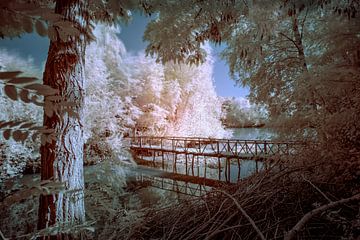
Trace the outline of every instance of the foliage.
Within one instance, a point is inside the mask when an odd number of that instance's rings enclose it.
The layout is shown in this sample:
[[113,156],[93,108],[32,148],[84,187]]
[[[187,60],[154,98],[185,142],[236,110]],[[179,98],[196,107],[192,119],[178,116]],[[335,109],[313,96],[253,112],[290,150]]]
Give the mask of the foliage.
[[244,98],[236,98],[226,98],[222,99],[222,121],[225,126],[230,127],[236,128],[243,127],[254,127],[261,126],[265,125],[266,121],[266,111],[265,109],[253,104],[250,104],[248,100]]
[[[281,163],[282,171],[277,171],[278,164],[272,169],[250,177],[234,185],[223,186],[219,189],[215,189],[203,197],[182,202],[180,206],[173,206],[160,211],[151,211],[142,219],[132,226],[128,239],[242,239],[257,239],[260,234],[265,237],[260,239],[282,239],[289,236],[289,232],[298,223],[303,223],[302,217],[307,213],[311,216],[305,221],[306,225],[296,229],[294,239],[342,238],[347,239],[356,239],[359,229],[359,210],[360,196],[358,190],[359,185],[353,180],[342,180],[341,182],[332,180],[324,181],[318,177],[318,172],[311,171],[319,163],[314,161],[306,166],[293,165]],[[254,225],[259,230],[255,232]],[[343,202],[348,204],[337,204]]]
[[[37,125],[35,124],[41,122],[42,116],[40,107],[34,104],[28,104],[23,101],[14,101],[8,98],[4,92],[5,82],[1,81],[0,98],[0,120],[1,120],[0,124],[2,132],[0,136],[0,170],[1,168],[0,182],[2,182],[5,178],[14,176],[23,171],[28,163],[36,161],[39,157],[39,150],[40,142],[38,137],[33,141],[27,138],[27,134],[25,137],[18,137],[10,138],[11,131],[6,129],[12,128],[13,132],[20,131],[20,133],[30,133],[28,131],[35,132],[28,129]],[[19,69],[26,69],[24,75],[37,77],[41,76],[40,70],[35,67],[32,59],[23,59],[16,55],[8,52],[4,49],[0,49],[0,70],[3,72],[17,71]],[[10,125],[7,122],[12,121]]]

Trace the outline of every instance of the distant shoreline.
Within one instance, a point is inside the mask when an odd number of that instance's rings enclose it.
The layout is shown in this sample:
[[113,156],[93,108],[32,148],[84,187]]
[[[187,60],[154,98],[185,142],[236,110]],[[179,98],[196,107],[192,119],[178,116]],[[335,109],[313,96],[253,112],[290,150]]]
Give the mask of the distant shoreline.
[[226,129],[237,128],[261,128],[265,127],[266,124],[264,123],[260,123],[262,124],[253,124],[249,125],[251,124],[245,125],[224,125]]

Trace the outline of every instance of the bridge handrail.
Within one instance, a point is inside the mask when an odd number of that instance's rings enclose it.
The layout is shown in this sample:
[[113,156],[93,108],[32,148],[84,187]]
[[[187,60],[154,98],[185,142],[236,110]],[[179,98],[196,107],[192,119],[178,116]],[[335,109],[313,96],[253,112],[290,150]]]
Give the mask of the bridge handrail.
[[278,141],[270,139],[241,139],[231,138],[227,139],[223,138],[214,138],[194,137],[182,137],[162,136],[151,136],[146,135],[142,136],[128,136],[124,138],[135,140],[138,139],[151,139],[155,140],[157,139],[162,140],[160,139],[167,140],[175,140],[202,141],[209,141],[230,142],[238,142],[257,143],[278,144],[292,144],[301,145],[306,144],[306,142],[298,141]]

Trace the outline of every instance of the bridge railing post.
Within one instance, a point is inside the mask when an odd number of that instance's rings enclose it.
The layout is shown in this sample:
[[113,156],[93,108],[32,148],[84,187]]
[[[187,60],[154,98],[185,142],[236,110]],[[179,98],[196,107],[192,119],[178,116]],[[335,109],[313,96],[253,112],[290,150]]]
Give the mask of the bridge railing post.
[[255,155],[256,157],[258,155],[257,151],[258,152],[257,150],[258,146],[257,141],[254,141],[255,149]]
[[264,144],[264,154],[267,155],[268,154],[267,149],[267,142],[265,139]]

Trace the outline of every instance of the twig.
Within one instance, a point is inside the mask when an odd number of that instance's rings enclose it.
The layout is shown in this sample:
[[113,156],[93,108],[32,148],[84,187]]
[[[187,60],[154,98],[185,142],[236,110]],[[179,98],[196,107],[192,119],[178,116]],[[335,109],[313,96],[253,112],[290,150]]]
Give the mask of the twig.
[[8,238],[6,238],[3,234],[1,230],[0,229],[0,234],[1,240],[8,240]]
[[222,193],[228,197],[233,200],[233,201],[237,207],[245,217],[247,219],[258,234],[260,238],[260,239],[265,240],[267,240],[266,239],[263,234],[256,225],[255,223],[242,207],[240,205],[236,199],[231,195],[223,191],[216,190]]
[[340,200],[335,202],[331,202],[318,208],[312,210],[303,216],[300,220],[289,232],[285,234],[284,239],[285,240],[290,240],[294,238],[297,234],[311,218],[331,208],[333,208],[346,203],[354,201],[359,201],[360,199],[360,193],[357,194],[349,198],[343,199]]
[[328,197],[327,197],[325,193],[324,193],[316,186],[309,180],[307,179],[302,175],[302,178],[307,182],[313,187],[327,200],[331,203],[332,202],[334,202]]

